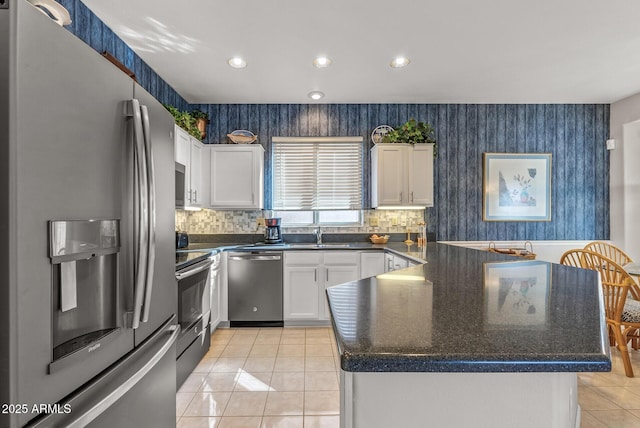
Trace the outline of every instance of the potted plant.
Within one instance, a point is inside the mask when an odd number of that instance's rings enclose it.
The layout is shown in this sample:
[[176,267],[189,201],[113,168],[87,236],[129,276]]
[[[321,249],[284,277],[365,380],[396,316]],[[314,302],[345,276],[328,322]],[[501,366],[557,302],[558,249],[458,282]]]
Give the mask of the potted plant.
[[196,110],[191,111],[191,116],[195,119],[197,128],[199,129],[201,135],[201,139],[204,139],[206,136],[206,127],[209,122],[208,114],[203,111],[199,109],[194,109]]
[[196,124],[196,119],[192,115],[192,114],[186,111],[179,111],[176,107],[166,104],[162,105],[171,113],[175,120],[176,124],[186,131],[191,135],[199,139],[203,139],[202,134]]
[[437,153],[436,147],[437,148],[434,129],[431,125],[423,122],[417,122],[413,117],[399,128],[398,128],[385,134],[382,139],[382,143],[404,143],[411,144],[430,143],[434,144],[434,157]]

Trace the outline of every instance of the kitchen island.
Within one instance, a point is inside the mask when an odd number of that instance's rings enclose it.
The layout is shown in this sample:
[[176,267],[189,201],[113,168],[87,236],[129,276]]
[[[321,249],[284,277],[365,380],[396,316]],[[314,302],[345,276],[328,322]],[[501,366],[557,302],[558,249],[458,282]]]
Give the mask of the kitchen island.
[[414,427],[580,427],[580,411],[577,402],[577,372],[611,371],[611,366],[606,328],[601,309],[602,299],[596,272],[537,261],[522,261],[503,255],[434,243],[428,245],[423,256],[426,264],[332,287],[327,290],[334,329],[341,360],[341,428]]

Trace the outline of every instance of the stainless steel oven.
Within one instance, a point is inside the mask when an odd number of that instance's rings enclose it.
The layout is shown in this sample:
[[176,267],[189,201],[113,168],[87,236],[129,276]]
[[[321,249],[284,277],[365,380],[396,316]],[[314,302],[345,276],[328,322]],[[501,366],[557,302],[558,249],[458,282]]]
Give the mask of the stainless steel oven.
[[181,332],[177,342],[177,387],[179,388],[189,375],[209,348],[210,344],[210,269],[213,261],[208,252],[177,252],[176,257],[176,275],[178,287],[178,302],[177,309],[178,321],[181,327]]

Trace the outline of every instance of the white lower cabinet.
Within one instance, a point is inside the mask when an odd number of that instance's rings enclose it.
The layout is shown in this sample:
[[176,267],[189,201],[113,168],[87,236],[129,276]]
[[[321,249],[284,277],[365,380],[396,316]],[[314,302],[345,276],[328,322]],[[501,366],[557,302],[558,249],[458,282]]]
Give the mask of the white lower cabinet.
[[285,321],[298,320],[319,320],[319,303],[320,287],[319,268],[322,262],[322,252],[318,251],[285,251],[284,255],[283,278],[283,317]]
[[289,266],[284,268],[284,292],[283,296],[284,320],[315,320],[319,319],[319,305],[318,301],[320,292],[320,287],[318,279],[318,267],[304,266]]
[[388,272],[400,269],[403,269],[412,266],[417,265],[418,263],[401,256],[396,255],[391,253],[385,253],[384,258],[385,256],[384,267],[384,272]]
[[360,254],[360,279],[369,278],[378,275],[385,272],[385,252],[377,250],[379,251],[362,251]]
[[297,251],[285,252],[284,256],[283,313],[285,321],[306,320],[329,320],[329,312],[325,291],[327,287],[359,279],[359,252],[329,251],[317,251]]
[[330,319],[330,312],[326,295],[326,288],[336,285],[360,279],[360,266],[359,253],[350,251],[349,252],[341,251],[330,252],[328,251],[323,253],[323,268],[324,272],[323,285],[321,288],[319,319],[324,320]]
[[222,320],[222,307],[221,309],[222,298],[221,294],[222,290],[222,278],[223,274],[221,266],[222,255],[218,254],[214,256],[214,264],[211,269],[210,278],[210,289],[211,293],[210,298],[211,298],[210,307],[211,314],[210,318],[211,324],[212,333]]
[[326,289],[332,286],[375,276],[387,272],[412,266],[418,263],[403,257],[383,251],[347,251],[343,250],[333,251],[311,250],[307,251],[284,251],[283,280],[283,311],[284,321],[325,321],[330,319],[330,313],[326,296]]

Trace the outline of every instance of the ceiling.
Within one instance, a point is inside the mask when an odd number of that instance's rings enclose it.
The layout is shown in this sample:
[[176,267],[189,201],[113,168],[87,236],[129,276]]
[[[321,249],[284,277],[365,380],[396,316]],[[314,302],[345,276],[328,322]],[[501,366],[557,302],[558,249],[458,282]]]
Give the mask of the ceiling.
[[[81,0],[189,103],[603,103],[611,103],[640,91],[640,2],[633,0],[547,0],[527,1],[501,0],[239,0],[226,1],[194,0],[183,2],[163,0]],[[314,57],[322,53],[334,61],[329,68],[319,69],[311,65]],[[244,57],[249,65],[243,69],[232,69],[226,61],[236,54]],[[406,67],[394,69],[388,65],[398,54],[408,56],[412,62]],[[321,101],[312,101],[307,95],[316,90],[326,94]]]

